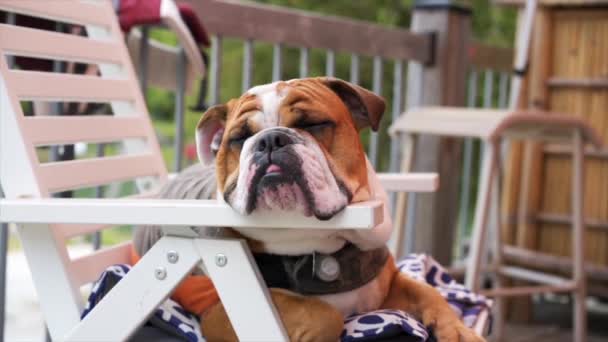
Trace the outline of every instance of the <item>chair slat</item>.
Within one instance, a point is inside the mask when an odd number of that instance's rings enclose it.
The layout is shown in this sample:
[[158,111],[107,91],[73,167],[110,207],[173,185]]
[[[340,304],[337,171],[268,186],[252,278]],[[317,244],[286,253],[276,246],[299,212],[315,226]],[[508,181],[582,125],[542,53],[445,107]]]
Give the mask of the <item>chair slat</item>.
[[104,41],[94,40],[79,36],[40,30],[12,25],[0,24],[0,37],[2,37],[2,48],[5,53],[13,54],[21,56],[56,59],[90,63],[106,63],[121,64],[121,58],[119,45],[108,41]]
[[117,181],[133,179],[138,177],[151,176],[156,175],[157,170],[152,166],[157,165],[157,157],[152,154],[144,154],[140,155],[131,155],[88,159],[48,163],[40,165],[39,171],[41,183],[44,185],[52,192],[105,184]]
[[71,272],[77,285],[81,286],[92,282],[98,279],[101,273],[110,265],[129,263],[131,250],[132,246],[130,242],[119,244],[108,248],[102,249],[93,253],[72,260],[69,266]]
[[35,117],[26,117],[24,121],[24,132],[34,145],[46,145],[81,142],[112,142],[121,140],[127,138],[144,138],[147,136],[146,123],[142,117],[132,117],[126,116],[122,117],[106,116],[39,116]]
[[14,70],[7,72],[8,85],[14,94],[22,100],[30,100],[39,99],[71,101],[89,101],[106,102],[115,100],[124,101],[129,101],[134,100],[134,89],[128,80],[119,80],[103,79],[98,77],[68,74],[51,73],[32,71],[21,71]]
[[107,6],[104,2],[80,1],[44,1],[44,5],[41,6],[40,0],[15,0],[11,1],[0,1],[0,9],[9,12],[13,12],[30,16],[46,18],[51,20],[62,21],[75,24],[87,25],[88,24],[102,27],[106,27],[115,19],[114,14],[109,11],[113,7]]

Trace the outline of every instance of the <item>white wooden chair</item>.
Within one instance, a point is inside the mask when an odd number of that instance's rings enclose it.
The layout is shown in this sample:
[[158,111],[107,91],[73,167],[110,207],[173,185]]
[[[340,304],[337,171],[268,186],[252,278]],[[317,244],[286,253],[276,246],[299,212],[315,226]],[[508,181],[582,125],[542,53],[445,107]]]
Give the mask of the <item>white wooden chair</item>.
[[[332,220],[320,221],[310,218],[275,215],[271,218],[258,215],[243,217],[215,201],[145,200],[168,179],[156,137],[143,99],[110,1],[75,1],[0,0],[0,10],[74,24],[85,25],[87,37],[0,24],[0,180],[6,199],[0,200],[0,221],[15,223],[31,270],[43,313],[53,340],[80,341],[118,341],[127,339],[193,268],[200,267],[211,277],[240,340],[275,341],[288,340],[247,246],[240,240],[199,239],[189,226],[280,227],[327,229],[369,229],[383,221],[383,203],[374,201],[349,206]],[[79,287],[94,281],[108,265],[129,262],[130,243],[113,246],[76,259],[70,258],[66,246],[67,239],[119,224],[163,225],[165,235],[81,322],[83,302]],[[35,151],[38,146],[69,144],[79,142],[110,142],[121,141],[128,152],[123,155],[58,162],[42,162]],[[64,101],[105,102],[110,103],[113,115],[95,116],[24,116],[21,101]],[[24,56],[99,64],[101,76],[75,75],[10,69],[6,57]],[[53,192],[95,186],[135,179],[141,194],[124,199],[51,199]],[[388,175],[383,181],[401,190],[432,191],[436,188],[436,175],[408,176]]]

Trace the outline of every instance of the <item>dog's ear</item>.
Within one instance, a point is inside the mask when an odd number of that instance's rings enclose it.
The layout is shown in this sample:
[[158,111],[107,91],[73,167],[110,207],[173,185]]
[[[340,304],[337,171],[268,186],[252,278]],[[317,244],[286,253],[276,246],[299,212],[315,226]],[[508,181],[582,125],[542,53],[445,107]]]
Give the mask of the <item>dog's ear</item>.
[[373,131],[377,131],[386,106],[383,98],[368,90],[359,86],[349,83],[340,79],[329,77],[323,78],[323,83],[338,95],[350,111],[357,130],[360,130],[369,126]]
[[229,105],[225,104],[220,104],[211,107],[205,112],[197,124],[195,137],[196,139],[196,147],[199,160],[205,165],[209,165],[213,162],[221,143],[226,122],[227,115],[229,111]]

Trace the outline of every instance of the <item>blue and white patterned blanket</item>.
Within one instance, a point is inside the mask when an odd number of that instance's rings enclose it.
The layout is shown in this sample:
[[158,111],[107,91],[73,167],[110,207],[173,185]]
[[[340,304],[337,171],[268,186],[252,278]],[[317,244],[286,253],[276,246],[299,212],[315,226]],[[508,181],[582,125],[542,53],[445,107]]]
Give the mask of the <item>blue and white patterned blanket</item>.
[[[455,311],[460,315],[464,323],[470,327],[475,325],[482,311],[489,310],[492,304],[491,300],[470,291],[453,279],[440,264],[430,257],[420,254],[412,254],[397,264],[400,271],[419,281],[425,282],[436,288],[447,300]],[[346,319],[344,330],[341,337],[341,342],[357,342],[372,341],[383,338],[408,335],[419,341],[425,341],[429,339],[429,332],[424,325],[403,311],[393,310],[379,310],[372,312],[352,316]],[[199,329],[198,317],[187,312],[177,303],[168,298],[156,311],[147,323],[161,328],[184,340],[193,342],[204,341]],[[127,265],[116,265],[108,268],[94,285],[82,317],[86,316],[101,299],[131,268]]]

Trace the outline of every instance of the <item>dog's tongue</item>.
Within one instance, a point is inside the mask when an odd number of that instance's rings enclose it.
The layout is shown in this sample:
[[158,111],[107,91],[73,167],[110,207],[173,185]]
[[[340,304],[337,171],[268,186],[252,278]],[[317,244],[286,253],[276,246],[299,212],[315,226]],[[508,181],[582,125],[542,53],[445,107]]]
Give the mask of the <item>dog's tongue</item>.
[[266,171],[267,175],[269,173],[280,173],[282,171],[281,167],[275,164],[273,164],[269,166]]

